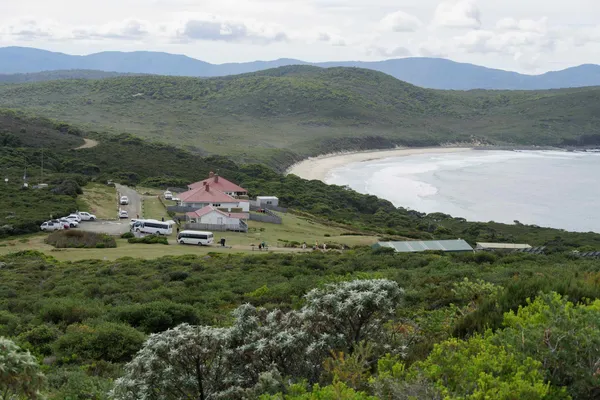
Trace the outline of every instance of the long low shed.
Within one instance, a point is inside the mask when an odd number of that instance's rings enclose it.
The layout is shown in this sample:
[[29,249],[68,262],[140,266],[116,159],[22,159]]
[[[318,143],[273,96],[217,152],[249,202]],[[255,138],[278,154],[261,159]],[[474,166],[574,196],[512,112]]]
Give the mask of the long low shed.
[[447,240],[425,241],[403,241],[383,242],[379,242],[372,246],[374,248],[391,248],[398,252],[417,252],[432,251],[455,252],[472,252],[473,248],[464,240],[459,239],[455,240]]

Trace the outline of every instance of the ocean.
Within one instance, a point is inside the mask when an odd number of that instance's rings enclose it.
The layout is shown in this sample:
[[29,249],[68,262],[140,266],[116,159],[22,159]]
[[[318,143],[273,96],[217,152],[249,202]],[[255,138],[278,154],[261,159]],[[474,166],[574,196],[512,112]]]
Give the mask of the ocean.
[[389,158],[349,164],[329,171],[325,181],[330,184],[348,186],[358,192],[372,194],[390,201],[397,206],[428,213],[440,212],[474,221],[492,221],[510,223],[518,222],[581,232],[600,232],[600,153],[548,151],[491,151],[473,150],[464,152],[439,154],[432,153]]

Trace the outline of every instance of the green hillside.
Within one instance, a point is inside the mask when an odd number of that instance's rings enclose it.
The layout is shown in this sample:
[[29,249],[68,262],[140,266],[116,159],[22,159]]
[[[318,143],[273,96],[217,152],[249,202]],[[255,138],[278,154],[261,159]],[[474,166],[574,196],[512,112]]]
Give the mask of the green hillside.
[[495,144],[560,145],[568,141],[576,143],[582,135],[600,135],[600,119],[593,114],[600,98],[600,88],[588,88],[532,92],[481,91],[463,92],[428,90],[411,85],[379,72],[353,68],[320,69],[315,67],[291,66],[244,75],[206,79],[154,76],[122,77],[99,80],[70,80],[0,86],[0,106],[30,110],[34,113],[83,125],[91,129],[125,132],[207,153],[234,155],[241,161],[267,161],[280,166],[300,157],[338,150],[390,147],[396,145],[420,146],[474,140]]

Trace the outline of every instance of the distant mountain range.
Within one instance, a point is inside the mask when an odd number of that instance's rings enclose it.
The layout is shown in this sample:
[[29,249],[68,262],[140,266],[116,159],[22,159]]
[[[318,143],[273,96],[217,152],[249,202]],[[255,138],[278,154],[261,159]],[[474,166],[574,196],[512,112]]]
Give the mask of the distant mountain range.
[[[102,75],[101,71],[123,74],[127,73],[203,77],[215,77],[254,72],[289,65],[311,65],[321,67],[357,67],[380,71],[412,84],[425,88],[458,90],[483,89],[533,90],[593,86],[600,86],[600,65],[588,64],[539,75],[528,75],[436,58],[408,58],[371,62],[354,61],[311,63],[293,59],[280,59],[272,61],[259,61],[240,63],[212,64],[185,56],[159,52],[104,52],[83,56],[77,56],[31,48],[15,47],[0,48],[0,74],[28,74],[61,70],[61,73],[47,74],[40,77],[26,76],[18,79],[0,76],[0,82],[50,80],[73,77],[86,78],[101,78],[115,75]],[[95,72],[69,74],[67,70],[95,70]]]

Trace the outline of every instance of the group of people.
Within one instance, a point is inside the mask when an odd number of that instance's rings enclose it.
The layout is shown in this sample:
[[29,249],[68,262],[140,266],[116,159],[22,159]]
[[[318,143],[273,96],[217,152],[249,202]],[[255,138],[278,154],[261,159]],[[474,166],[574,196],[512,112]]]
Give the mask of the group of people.
[[[320,248],[318,242],[316,241],[314,246],[313,246],[312,250],[315,251],[319,249],[321,249],[324,251],[328,250],[327,249],[327,247],[326,243],[323,243],[323,244]],[[304,250],[308,247],[307,246],[306,242],[303,242],[302,247],[303,251]]]

